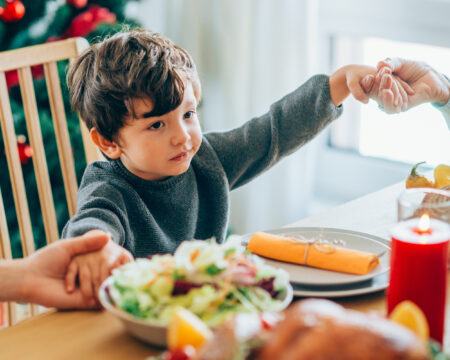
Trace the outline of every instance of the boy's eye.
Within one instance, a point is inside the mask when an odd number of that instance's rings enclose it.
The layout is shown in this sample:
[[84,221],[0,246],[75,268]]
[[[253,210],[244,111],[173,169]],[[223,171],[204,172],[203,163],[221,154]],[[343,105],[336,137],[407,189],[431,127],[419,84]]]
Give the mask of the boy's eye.
[[152,129],[156,130],[161,128],[162,126],[163,128],[163,123],[160,121],[153,123],[150,127],[150,129]]
[[195,113],[195,111],[189,111],[185,113],[184,116],[185,119],[188,119],[193,117]]

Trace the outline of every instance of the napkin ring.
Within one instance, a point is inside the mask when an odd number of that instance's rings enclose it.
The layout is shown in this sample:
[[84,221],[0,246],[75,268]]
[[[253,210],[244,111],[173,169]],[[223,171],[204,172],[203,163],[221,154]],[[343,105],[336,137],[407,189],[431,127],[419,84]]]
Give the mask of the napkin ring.
[[331,243],[330,241],[322,239],[318,239],[314,240],[307,239],[300,235],[293,236],[286,235],[296,240],[293,241],[306,245],[304,255],[303,264],[308,266],[307,262],[309,254],[310,248],[313,247],[318,251],[327,254],[331,254],[336,252],[336,245],[345,246],[345,242],[341,240],[336,240]]

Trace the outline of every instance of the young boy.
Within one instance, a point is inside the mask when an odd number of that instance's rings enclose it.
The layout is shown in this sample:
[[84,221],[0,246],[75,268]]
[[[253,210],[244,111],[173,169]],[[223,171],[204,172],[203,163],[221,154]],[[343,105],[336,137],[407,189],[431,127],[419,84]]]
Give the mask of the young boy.
[[73,108],[78,111],[90,131],[91,139],[109,160],[90,163],[85,172],[79,189],[77,214],[64,226],[63,237],[73,237],[98,229],[110,233],[113,241],[96,253],[80,256],[73,261],[66,278],[68,288],[73,289],[77,274],[82,292],[90,297],[112,268],[128,260],[132,256],[143,257],[157,253],[172,253],[183,240],[215,238],[220,242],[224,239],[229,213],[229,191],[245,184],[303,145],[342,113],[341,103],[350,93],[363,102],[369,101],[359,83],[364,76],[376,74],[376,69],[368,66],[351,65],[343,67],[330,76],[316,75],[296,90],[272,105],[268,113],[230,131],[202,135],[196,110],[201,97],[201,86],[193,60],[187,52],[161,35],[142,30],[133,30],[117,34],[93,46],[80,56],[69,70],[68,81]]

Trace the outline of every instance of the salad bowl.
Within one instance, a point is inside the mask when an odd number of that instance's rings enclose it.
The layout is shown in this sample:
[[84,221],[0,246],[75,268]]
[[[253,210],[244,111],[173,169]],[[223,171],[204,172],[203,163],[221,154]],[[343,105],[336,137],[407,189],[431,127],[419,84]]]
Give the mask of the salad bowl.
[[122,322],[127,332],[133,336],[149,344],[160,347],[166,347],[167,326],[165,325],[147,320],[140,319],[115,306],[112,301],[107,289],[112,285],[113,279],[110,277],[104,281],[99,290],[98,298],[101,304],[104,308],[107,311]]
[[212,241],[200,241],[194,240],[184,242],[173,255],[156,255],[149,259],[139,259],[115,269],[110,277],[105,280],[99,290],[99,301],[106,310],[121,321],[130,334],[150,344],[162,347],[166,346],[167,327],[172,314],[176,308],[183,307],[194,313],[211,328],[218,326],[228,319],[239,313],[281,312],[292,302],[293,290],[289,282],[289,276],[285,271],[266,264],[264,260],[245,251],[239,241],[228,241],[223,244],[218,244]]

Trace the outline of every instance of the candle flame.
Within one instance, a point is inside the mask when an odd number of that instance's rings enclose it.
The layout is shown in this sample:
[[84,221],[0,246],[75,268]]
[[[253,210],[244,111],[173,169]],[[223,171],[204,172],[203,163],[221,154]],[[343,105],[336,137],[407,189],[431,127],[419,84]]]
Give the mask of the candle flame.
[[423,214],[420,219],[419,222],[418,227],[419,231],[424,233],[429,231],[430,229],[430,218],[428,214]]

